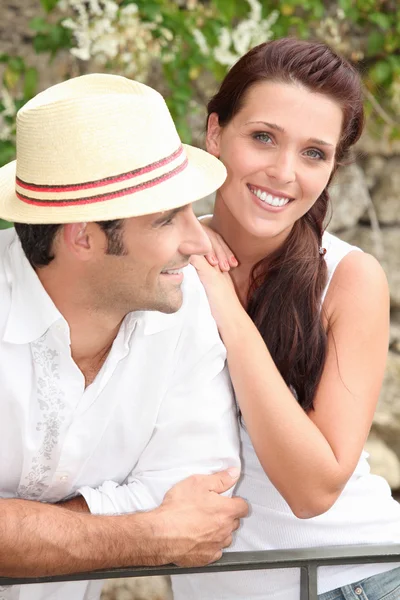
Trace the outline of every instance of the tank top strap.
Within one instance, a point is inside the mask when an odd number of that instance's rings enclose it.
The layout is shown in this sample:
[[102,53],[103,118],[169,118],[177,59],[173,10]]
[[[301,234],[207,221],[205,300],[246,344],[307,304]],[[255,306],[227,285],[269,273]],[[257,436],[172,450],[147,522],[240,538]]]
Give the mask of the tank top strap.
[[322,247],[326,249],[324,259],[327,265],[328,276],[326,285],[322,294],[321,303],[322,304],[325,298],[327,292],[335,271],[339,263],[346,255],[355,250],[358,251],[362,251],[361,249],[346,242],[340,239],[334,235],[326,231],[325,231],[322,238]]

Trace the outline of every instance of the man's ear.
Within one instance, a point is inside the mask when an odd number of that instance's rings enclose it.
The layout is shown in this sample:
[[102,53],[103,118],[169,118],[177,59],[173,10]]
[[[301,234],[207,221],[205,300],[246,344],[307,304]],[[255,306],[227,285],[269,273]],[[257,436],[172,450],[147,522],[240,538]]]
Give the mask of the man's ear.
[[208,119],[207,127],[206,144],[206,148],[208,152],[218,158],[219,158],[220,154],[220,145],[221,127],[219,124],[219,119],[217,113],[211,113]]
[[91,231],[91,224],[83,222],[79,223],[65,224],[63,228],[63,238],[66,248],[81,260],[88,260],[93,254],[93,245],[94,240]]

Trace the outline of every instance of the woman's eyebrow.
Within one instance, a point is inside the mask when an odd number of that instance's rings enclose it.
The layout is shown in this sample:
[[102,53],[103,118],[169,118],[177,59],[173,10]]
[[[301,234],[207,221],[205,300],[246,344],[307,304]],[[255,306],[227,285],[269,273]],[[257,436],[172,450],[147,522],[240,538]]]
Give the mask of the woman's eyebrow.
[[329,143],[325,141],[315,138],[309,138],[308,142],[314,143],[318,145],[328,146],[332,147],[335,145],[330,143]]
[[254,124],[261,124],[266,126],[272,129],[274,129],[283,133],[285,132],[284,128],[276,124],[271,123],[263,121],[249,121],[245,123],[245,125]]

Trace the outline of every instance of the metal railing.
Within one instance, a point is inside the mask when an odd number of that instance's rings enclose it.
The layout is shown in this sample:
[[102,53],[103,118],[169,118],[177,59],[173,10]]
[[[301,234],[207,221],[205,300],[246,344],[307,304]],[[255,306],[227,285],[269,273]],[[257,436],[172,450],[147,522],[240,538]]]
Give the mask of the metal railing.
[[392,562],[400,562],[400,544],[389,544],[387,545],[363,545],[326,547],[322,548],[287,550],[275,550],[248,552],[226,552],[221,559],[205,567],[184,568],[171,565],[156,567],[122,568],[109,569],[65,575],[38,577],[16,578],[0,577],[0,586],[38,583],[136,577],[163,575],[178,575],[184,573],[204,573],[249,570],[297,568],[301,569],[300,595],[299,600],[317,600],[317,567],[324,566]]

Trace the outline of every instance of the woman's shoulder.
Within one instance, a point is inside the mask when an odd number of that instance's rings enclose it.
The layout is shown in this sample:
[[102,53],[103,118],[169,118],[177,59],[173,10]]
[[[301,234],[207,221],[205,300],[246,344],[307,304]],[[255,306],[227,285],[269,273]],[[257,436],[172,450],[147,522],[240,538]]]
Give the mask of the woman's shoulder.
[[323,243],[327,251],[325,255],[328,269],[328,282],[326,286],[324,296],[329,292],[327,299],[335,305],[344,301],[348,303],[350,298],[358,299],[362,303],[374,302],[374,298],[381,298],[388,293],[388,285],[386,276],[382,267],[376,258],[369,254],[363,252],[357,247],[349,244],[330,234],[324,234]]
[[367,291],[365,287],[382,284],[387,285],[387,279],[384,271],[378,260],[370,254],[362,252],[350,252],[341,260],[336,270],[334,280],[341,285],[349,289],[359,289]]

